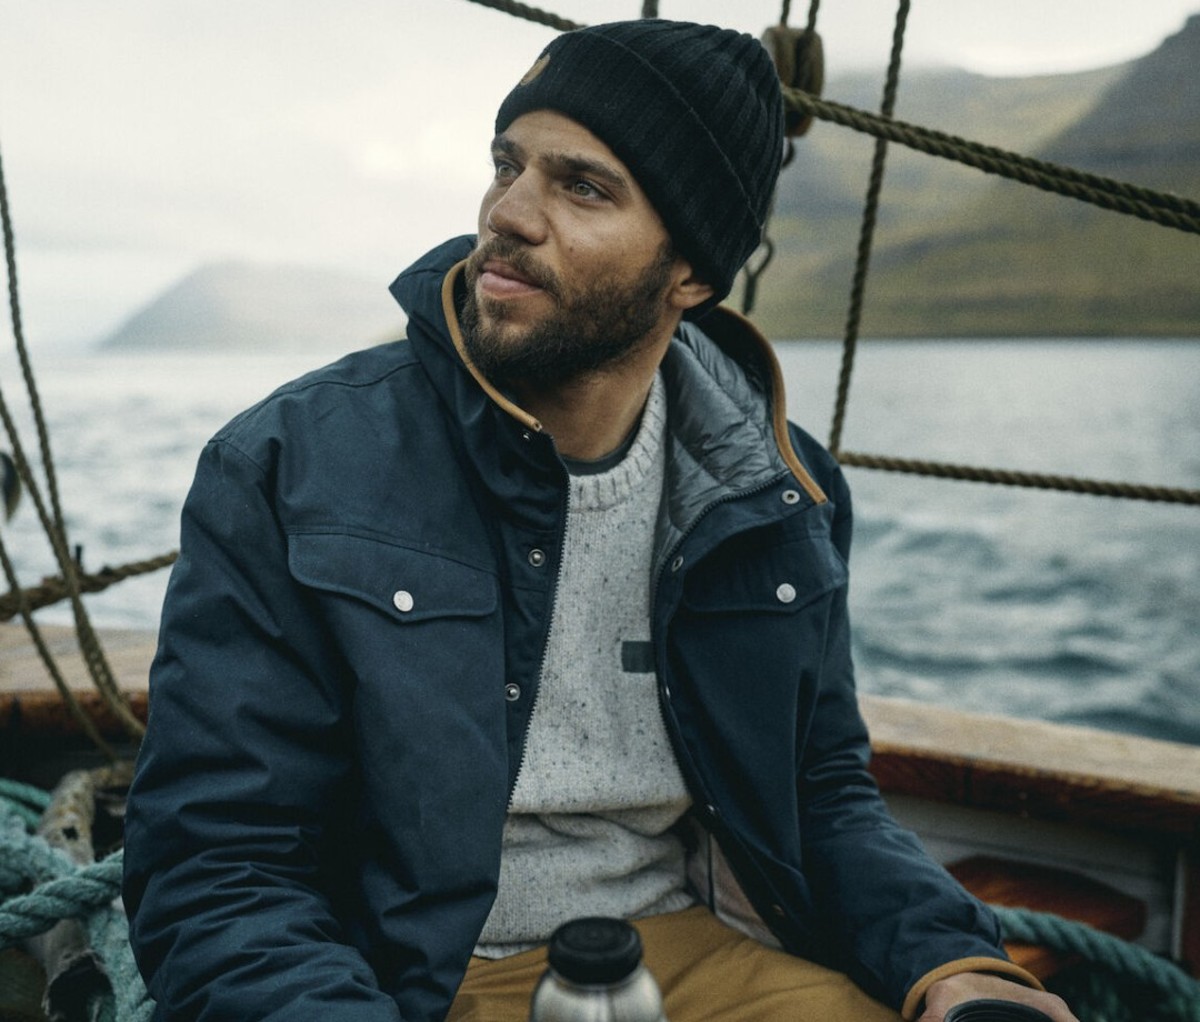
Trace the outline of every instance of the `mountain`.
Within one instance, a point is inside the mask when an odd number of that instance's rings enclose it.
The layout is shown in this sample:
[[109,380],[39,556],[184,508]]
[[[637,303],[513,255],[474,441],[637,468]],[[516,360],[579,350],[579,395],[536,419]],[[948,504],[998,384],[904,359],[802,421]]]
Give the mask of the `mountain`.
[[[862,325],[863,336],[1200,335],[1200,239],[1026,187],[892,145],[889,154]],[[1150,54],[1126,65],[1081,74],[994,80],[961,72],[921,72],[902,79],[896,117],[1118,179],[1194,197],[1200,196],[1200,79],[1192,72],[1200,58],[1200,16]],[[771,232],[781,252],[761,283],[756,318],[771,337],[838,336],[843,330],[873,139],[819,123],[809,138],[797,142],[797,160],[785,173]],[[855,79],[833,80],[825,94],[840,101],[871,108],[879,104]]]
[[272,266],[227,262],[200,267],[159,295],[100,343],[103,349],[194,349],[250,351],[327,351],[332,355],[402,335],[405,317],[391,298],[384,284],[325,269],[295,266]]

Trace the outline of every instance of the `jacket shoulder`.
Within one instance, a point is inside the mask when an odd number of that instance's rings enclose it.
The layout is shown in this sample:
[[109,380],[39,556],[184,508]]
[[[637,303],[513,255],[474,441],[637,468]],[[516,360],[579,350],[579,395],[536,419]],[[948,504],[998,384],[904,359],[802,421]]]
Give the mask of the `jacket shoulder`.
[[379,415],[395,415],[397,407],[410,407],[421,390],[412,373],[421,366],[406,338],[350,353],[335,362],[291,380],[233,418],[212,437],[213,442],[229,444],[255,459],[264,444],[285,437],[296,438],[308,432],[328,433],[328,429],[350,418],[369,419]]

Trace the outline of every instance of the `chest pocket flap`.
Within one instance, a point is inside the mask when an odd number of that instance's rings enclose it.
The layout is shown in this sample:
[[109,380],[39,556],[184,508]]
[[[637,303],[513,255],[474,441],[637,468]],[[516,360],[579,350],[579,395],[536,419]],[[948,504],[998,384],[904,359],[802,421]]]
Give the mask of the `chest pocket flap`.
[[352,533],[295,533],[288,537],[288,567],[294,578],[307,586],[360,599],[400,622],[416,622],[431,618],[484,616],[494,611],[497,604],[497,580],[491,572],[448,558],[442,554],[405,547]]
[[846,583],[848,575],[845,563],[828,539],[815,537],[757,549],[736,545],[732,550],[720,550],[695,568],[685,583],[684,603],[690,610],[701,613],[773,612],[788,613],[797,611]]

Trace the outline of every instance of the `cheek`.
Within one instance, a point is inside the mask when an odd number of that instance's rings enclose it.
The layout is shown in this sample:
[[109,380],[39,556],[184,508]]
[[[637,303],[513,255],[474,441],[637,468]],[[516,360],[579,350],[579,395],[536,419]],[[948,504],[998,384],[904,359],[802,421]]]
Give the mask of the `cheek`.
[[496,200],[495,195],[495,188],[493,184],[485,193],[481,202],[477,220],[477,233],[481,238],[488,232],[487,223],[490,212],[494,205]]

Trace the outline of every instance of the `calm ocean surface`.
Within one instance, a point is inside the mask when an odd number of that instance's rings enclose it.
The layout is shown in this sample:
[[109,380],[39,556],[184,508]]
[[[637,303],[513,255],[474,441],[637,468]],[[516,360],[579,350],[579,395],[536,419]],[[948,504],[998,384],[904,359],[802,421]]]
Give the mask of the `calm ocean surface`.
[[[850,469],[857,513],[851,592],[860,687],[865,691],[1200,743],[1200,509],[921,479]],[[864,342],[858,355],[842,444],[847,450],[1200,489],[1200,343],[1163,341],[949,342]],[[179,512],[200,446],[225,419],[293,376],[328,359],[317,356],[274,356],[95,354],[59,358],[35,355],[35,370],[47,415],[71,537],[89,571],[175,549]],[[788,384],[790,415],[824,441],[828,434],[841,349],[830,343],[777,344]],[[96,624],[153,629],[167,578],[162,572],[87,598]],[[25,585],[54,570],[31,503],[26,499],[3,535]],[[31,456],[36,444],[13,359],[0,357],[0,382]],[[58,606],[39,613],[42,622],[67,622],[70,611]]]

